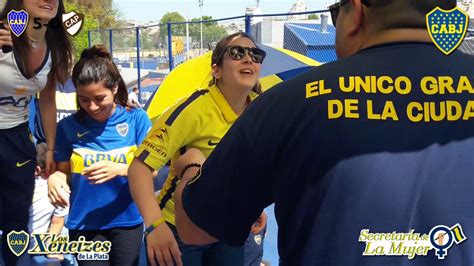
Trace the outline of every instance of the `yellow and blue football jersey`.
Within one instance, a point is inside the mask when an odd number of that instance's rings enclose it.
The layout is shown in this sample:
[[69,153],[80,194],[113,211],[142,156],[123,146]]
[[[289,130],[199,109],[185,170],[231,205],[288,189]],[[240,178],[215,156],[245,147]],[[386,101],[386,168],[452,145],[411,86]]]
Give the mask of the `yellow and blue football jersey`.
[[[135,153],[138,159],[142,161],[153,169],[158,169],[171,160],[171,165],[168,177],[165,184],[158,197],[158,201],[163,215],[167,222],[174,224],[175,223],[173,194],[177,185],[177,179],[173,163],[187,148],[198,148],[207,158],[238,117],[219,90],[216,86],[212,86],[206,89],[200,89],[196,91],[190,96],[181,100],[175,105],[167,109],[156,121],[150,133]],[[257,97],[257,94],[251,92],[249,96],[249,101]]]

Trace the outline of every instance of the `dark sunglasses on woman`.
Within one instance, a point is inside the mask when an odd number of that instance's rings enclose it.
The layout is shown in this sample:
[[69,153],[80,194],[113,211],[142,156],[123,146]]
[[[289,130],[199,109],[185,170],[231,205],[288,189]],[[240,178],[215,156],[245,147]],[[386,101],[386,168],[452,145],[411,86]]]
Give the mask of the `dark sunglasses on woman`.
[[239,45],[235,45],[231,46],[227,46],[226,50],[230,58],[234,60],[241,60],[248,54],[252,61],[255,63],[261,64],[266,56],[266,52],[263,50],[259,48],[254,47],[254,48],[238,46]]

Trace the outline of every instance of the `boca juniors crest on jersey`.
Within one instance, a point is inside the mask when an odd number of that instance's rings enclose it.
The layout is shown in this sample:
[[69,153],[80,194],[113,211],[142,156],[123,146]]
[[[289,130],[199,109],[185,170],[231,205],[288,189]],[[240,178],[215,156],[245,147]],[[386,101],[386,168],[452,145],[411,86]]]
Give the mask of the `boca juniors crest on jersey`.
[[464,38],[467,31],[469,19],[467,14],[457,7],[448,11],[437,7],[426,15],[426,20],[429,33],[435,45],[444,53],[448,55],[454,51],[461,43]]
[[129,128],[128,124],[126,123],[122,123],[117,125],[116,126],[117,133],[123,137],[125,137],[127,135]]
[[8,24],[12,32],[18,37],[22,34],[23,34],[27,27],[29,19],[29,14],[24,10],[19,11],[13,10],[12,10],[7,14],[7,18]]

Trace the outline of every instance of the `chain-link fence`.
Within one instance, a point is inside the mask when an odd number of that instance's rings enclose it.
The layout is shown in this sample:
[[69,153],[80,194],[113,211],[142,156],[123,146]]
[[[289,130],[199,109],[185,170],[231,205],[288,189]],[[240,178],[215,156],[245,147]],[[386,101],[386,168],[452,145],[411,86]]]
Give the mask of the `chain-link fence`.
[[170,23],[173,41],[179,41],[178,49],[183,49],[176,52],[182,51],[182,56],[173,61],[172,68],[183,62],[203,54],[213,49],[218,41],[227,35],[241,31],[245,31],[245,16],[241,16],[235,17],[221,19],[194,21],[188,22]]
[[[143,27],[132,27],[119,29],[91,31],[89,33],[89,45],[101,44],[106,46],[112,54],[114,62],[119,68],[128,88],[136,87],[140,88],[140,93],[139,97],[142,103],[146,102],[153,92],[161,83],[164,77],[168,74],[170,69],[168,52],[167,31],[167,24],[162,25],[154,25]],[[164,29],[165,34],[159,34]]]
[[258,15],[248,15],[212,20],[195,20],[187,22],[176,22],[164,24],[106,30],[95,30],[89,32],[89,45],[104,44],[111,52],[115,62],[121,69],[122,75],[129,88],[136,86],[140,89],[140,99],[143,104],[159,86],[168,73],[176,66],[186,61],[199,56],[213,49],[217,42],[228,34],[244,31],[251,35],[259,44],[285,51],[287,53],[295,52],[301,55],[300,59],[309,58],[323,63],[332,61],[336,59],[335,46],[335,29],[330,20],[330,16],[327,10],[306,12]]
[[93,31],[89,31],[88,34],[89,47],[90,47],[94,45],[105,45],[110,52],[110,33],[115,31],[117,30],[95,30]]

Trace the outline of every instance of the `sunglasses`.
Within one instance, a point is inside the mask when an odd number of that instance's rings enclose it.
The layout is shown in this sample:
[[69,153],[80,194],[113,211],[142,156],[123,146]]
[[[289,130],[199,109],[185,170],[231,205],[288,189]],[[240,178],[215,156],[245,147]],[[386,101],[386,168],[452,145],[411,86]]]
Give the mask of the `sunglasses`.
[[[345,5],[351,1],[349,0],[341,0],[341,1],[331,5],[328,8],[331,16],[332,22],[335,28],[336,24],[337,18],[341,7]],[[370,5],[370,1],[368,0],[363,0],[361,1],[365,6],[369,7]]]
[[252,61],[255,63],[261,64],[266,56],[266,52],[263,50],[259,48],[254,48],[238,46],[239,45],[234,45],[232,46],[227,46],[226,50],[230,58],[234,60],[241,60],[248,54]]
[[336,23],[339,12],[341,7],[349,3],[349,0],[340,0],[342,1],[333,4],[328,7],[331,17],[333,25],[336,26]]

